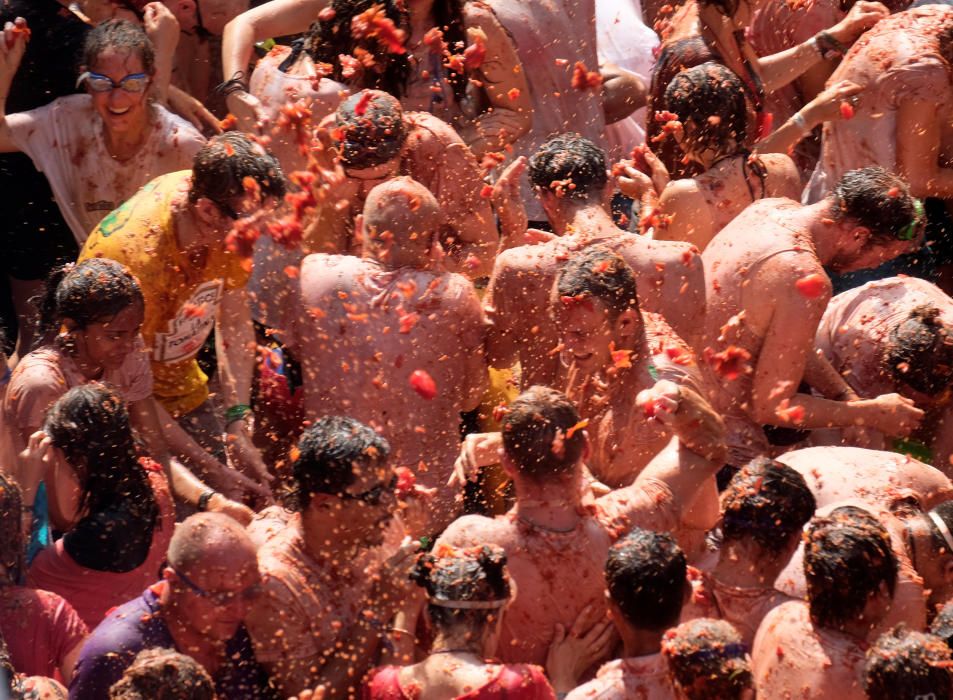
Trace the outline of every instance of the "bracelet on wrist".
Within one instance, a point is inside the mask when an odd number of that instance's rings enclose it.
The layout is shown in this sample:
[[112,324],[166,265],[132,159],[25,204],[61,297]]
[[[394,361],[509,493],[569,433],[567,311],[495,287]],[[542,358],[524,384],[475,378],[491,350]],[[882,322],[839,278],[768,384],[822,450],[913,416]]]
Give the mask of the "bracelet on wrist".
[[824,51],[819,44],[817,36],[815,35],[805,42],[808,45],[815,51],[820,59],[823,60],[826,58]]
[[813,37],[823,58],[828,59],[844,56],[848,51],[848,47],[841,43],[836,39],[827,31],[820,31]]
[[806,136],[813,131],[800,111],[793,114],[790,120],[799,130],[802,137]]
[[219,493],[213,490],[207,490],[200,495],[197,501],[196,507],[199,512],[203,512],[207,511],[210,499]]
[[215,91],[225,97],[227,97],[236,92],[248,92],[249,88],[248,82],[245,79],[245,75],[243,71],[238,71],[229,79],[216,86]]

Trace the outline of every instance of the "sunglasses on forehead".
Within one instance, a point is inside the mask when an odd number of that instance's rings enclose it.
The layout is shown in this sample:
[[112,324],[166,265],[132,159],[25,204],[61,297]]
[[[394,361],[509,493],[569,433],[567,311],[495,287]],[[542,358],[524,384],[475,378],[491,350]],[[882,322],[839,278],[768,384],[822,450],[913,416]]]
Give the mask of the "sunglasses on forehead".
[[121,89],[128,93],[140,93],[146,90],[150,82],[150,77],[144,73],[137,73],[126,75],[117,83],[108,76],[88,71],[80,75],[77,81],[77,87],[85,81],[91,91],[99,93],[109,92],[116,89]]

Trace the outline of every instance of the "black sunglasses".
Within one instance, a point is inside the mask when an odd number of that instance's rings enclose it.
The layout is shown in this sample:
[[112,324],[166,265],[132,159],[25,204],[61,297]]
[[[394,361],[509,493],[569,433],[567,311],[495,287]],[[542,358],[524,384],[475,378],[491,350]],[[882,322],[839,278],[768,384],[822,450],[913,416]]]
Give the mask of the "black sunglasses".
[[358,494],[354,494],[343,491],[337,494],[342,500],[358,500],[370,506],[377,506],[383,501],[385,494],[393,493],[397,483],[397,476],[393,475],[391,479],[387,482],[382,482],[367,490]]

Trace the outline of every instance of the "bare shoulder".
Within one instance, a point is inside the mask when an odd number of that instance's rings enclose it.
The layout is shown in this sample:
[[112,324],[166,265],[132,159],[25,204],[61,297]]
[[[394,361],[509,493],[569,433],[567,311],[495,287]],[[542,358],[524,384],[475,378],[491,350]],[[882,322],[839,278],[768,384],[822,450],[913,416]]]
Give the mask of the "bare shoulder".
[[666,186],[660,197],[659,203],[662,209],[669,213],[695,208],[703,208],[707,207],[701,185],[696,179],[686,178],[672,181]]
[[796,200],[800,198],[803,188],[803,183],[797,167],[792,158],[785,154],[772,153],[759,156],[767,171],[767,196],[772,197],[782,197]]
[[416,148],[429,147],[437,149],[456,144],[463,144],[462,140],[454,129],[448,124],[436,116],[427,112],[407,112],[405,118],[412,127],[408,139]]
[[625,248],[631,251],[632,255],[625,256],[630,265],[637,271],[650,268],[656,270],[667,272],[670,266],[683,273],[685,268],[694,267],[700,264],[698,248],[692,244],[680,241],[673,241],[652,239],[644,236],[634,234],[628,237]]
[[485,3],[478,0],[472,0],[465,3],[463,7],[463,16],[464,22],[467,27],[477,27],[483,30],[487,35],[488,39],[492,39],[495,34],[503,32],[503,28],[495,13],[490,6]]
[[503,518],[493,518],[477,515],[466,515],[457,519],[447,527],[438,539],[436,545],[445,545],[457,547],[466,547],[484,544],[495,544],[505,548],[507,544],[507,524]]

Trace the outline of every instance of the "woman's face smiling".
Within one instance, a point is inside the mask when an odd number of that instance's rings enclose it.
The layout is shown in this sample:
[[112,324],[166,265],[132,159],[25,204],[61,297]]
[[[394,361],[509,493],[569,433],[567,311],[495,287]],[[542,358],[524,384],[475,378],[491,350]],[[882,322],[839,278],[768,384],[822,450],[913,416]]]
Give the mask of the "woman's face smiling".
[[[103,121],[106,130],[110,137],[121,136],[123,140],[136,140],[146,128],[147,120],[147,101],[148,89],[138,93],[132,93],[120,88],[114,88],[105,92],[88,91],[92,98],[95,109]],[[88,71],[109,77],[115,84],[119,84],[126,76],[146,72],[141,56],[126,50],[114,48],[106,48],[97,57],[93,64],[87,67]]]

